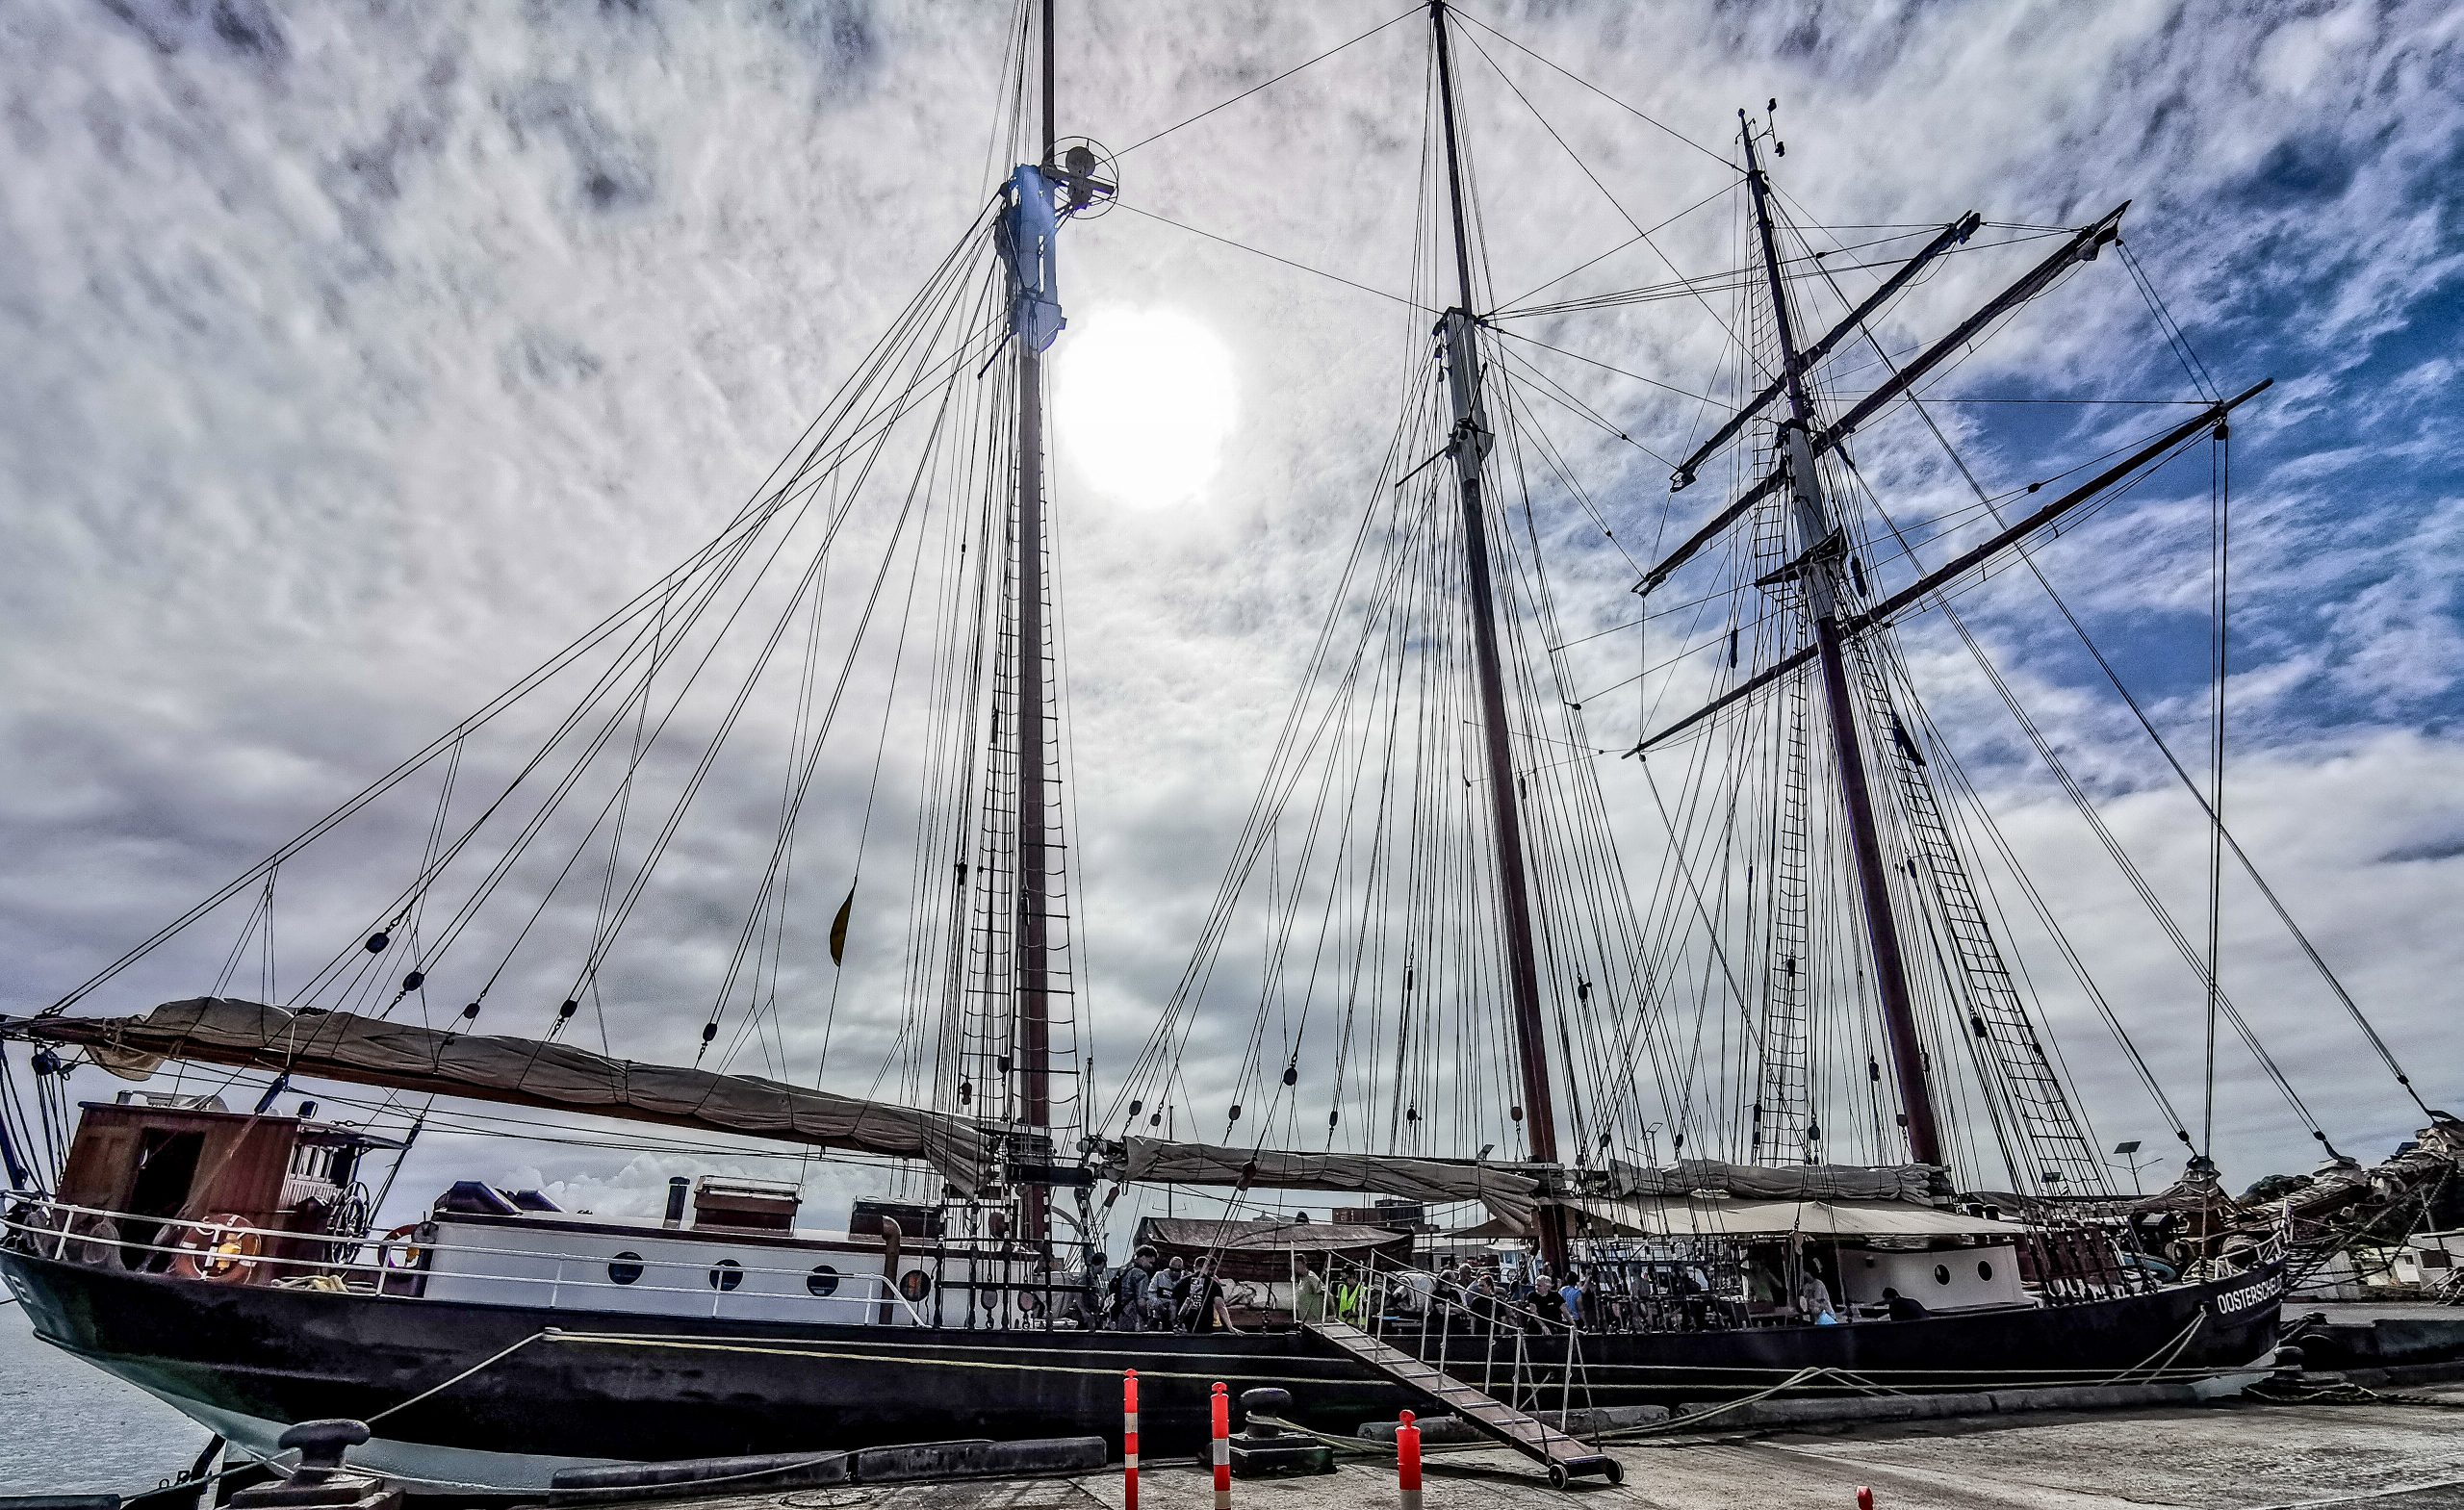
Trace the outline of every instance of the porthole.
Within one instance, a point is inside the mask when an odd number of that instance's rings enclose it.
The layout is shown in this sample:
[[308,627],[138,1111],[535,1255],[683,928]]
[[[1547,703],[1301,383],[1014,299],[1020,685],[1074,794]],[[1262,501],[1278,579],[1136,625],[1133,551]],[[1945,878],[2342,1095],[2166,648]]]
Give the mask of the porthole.
[[639,1253],[629,1251],[618,1253],[607,1265],[607,1274],[610,1281],[616,1285],[629,1286],[638,1281],[644,1273],[644,1267]]
[[919,1268],[906,1271],[901,1277],[898,1284],[899,1293],[911,1303],[920,1303],[931,1293],[933,1283],[931,1277]]
[[721,1259],[713,1266],[706,1276],[710,1287],[723,1292],[734,1291],[742,1283],[743,1273],[741,1265],[733,1259]]
[[1934,1267],[1934,1275],[1938,1284],[1948,1286],[1951,1282],[1951,1274],[1947,1265],[1938,1265]]
[[1993,1267],[1989,1261],[1979,1260],[1977,1269],[1980,1280],[1988,1282],[1991,1281],[1993,1277]]
[[827,1297],[834,1294],[839,1287],[840,1279],[838,1271],[830,1265],[823,1264],[814,1267],[808,1274],[805,1285],[810,1294],[817,1297]]

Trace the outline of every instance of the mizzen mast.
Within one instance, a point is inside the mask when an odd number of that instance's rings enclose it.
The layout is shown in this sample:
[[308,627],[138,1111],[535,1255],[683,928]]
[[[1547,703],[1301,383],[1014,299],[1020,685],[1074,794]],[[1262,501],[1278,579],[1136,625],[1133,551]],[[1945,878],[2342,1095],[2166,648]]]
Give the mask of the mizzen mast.
[[[1555,1116],[1540,1000],[1527,872],[1500,653],[1482,471],[1493,439],[1482,399],[1478,340],[1447,5],[1433,0],[1430,9],[1434,30],[1458,298],[1437,326],[1455,418],[1450,448],[1458,487],[1486,782],[1497,856],[1497,884],[1511,1016],[1523,1101],[1514,1113],[1525,1130],[1528,1158],[1544,1165],[1558,1163]],[[1553,1208],[1542,1208],[1541,1234],[1544,1253],[1553,1270],[1565,1272],[1565,1238]]]
[[[1051,1039],[1049,837],[1047,830],[1045,678],[1043,363],[1041,347],[1022,322],[1014,340],[1016,361],[1015,670],[1017,902],[1014,1021],[1020,1083],[1019,1121],[1030,1136],[1048,1136],[1051,1125],[1050,1043]],[[1053,0],[1040,0],[1041,148],[1037,160],[1049,171],[1056,141]],[[1049,1189],[1031,1181],[1020,1189],[1020,1237],[1031,1244],[1049,1238]],[[1014,307],[1030,296],[1014,267]],[[1040,180],[1031,186],[1022,174],[1019,192],[1048,193]],[[1050,1163],[1050,1155],[1038,1152],[1034,1162]]]
[[1810,620],[1867,947],[1905,1118],[1911,1158],[1922,1164],[1943,1164],[1943,1145],[1887,882],[1869,781],[1845,664],[1839,606],[1847,591],[1845,536],[1832,518],[1811,443],[1820,426],[1805,382],[1806,367],[1796,342],[1768,204],[1768,192],[1749,121],[1742,130],[1748,183],[1781,355],[1789,417],[1779,425],[1784,468],[1790,493],[1797,573]]

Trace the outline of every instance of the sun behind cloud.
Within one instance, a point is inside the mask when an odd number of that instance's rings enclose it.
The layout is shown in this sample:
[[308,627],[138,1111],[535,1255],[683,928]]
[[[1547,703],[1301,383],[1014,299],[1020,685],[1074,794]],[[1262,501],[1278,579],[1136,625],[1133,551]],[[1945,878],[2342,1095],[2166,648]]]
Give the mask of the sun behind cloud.
[[1230,351],[1211,330],[1190,317],[1168,309],[1102,309],[1074,321],[1056,350],[1055,420],[1060,449],[1091,487],[1115,501],[1140,508],[1164,508],[1195,500],[1215,475],[1236,418],[1237,389]]

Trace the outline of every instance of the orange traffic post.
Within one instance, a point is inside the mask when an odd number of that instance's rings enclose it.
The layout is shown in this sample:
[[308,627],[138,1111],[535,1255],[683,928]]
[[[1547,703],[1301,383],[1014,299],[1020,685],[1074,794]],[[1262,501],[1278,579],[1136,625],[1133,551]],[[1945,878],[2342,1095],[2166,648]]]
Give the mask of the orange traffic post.
[[1124,1383],[1124,1412],[1125,1510],[1138,1510],[1140,1463],[1138,1377],[1135,1369],[1127,1371]]
[[1407,1410],[1401,1413],[1396,1440],[1399,1458],[1399,1484],[1400,1510],[1422,1510],[1423,1502],[1421,1435],[1414,1413]]
[[1212,1388],[1212,1452],[1215,1510],[1230,1510],[1231,1503],[1229,1402],[1225,1383],[1216,1382]]
[[1874,1496],[1871,1487],[1860,1486],[1856,1493],[1856,1502],[1859,1510],[1874,1510]]

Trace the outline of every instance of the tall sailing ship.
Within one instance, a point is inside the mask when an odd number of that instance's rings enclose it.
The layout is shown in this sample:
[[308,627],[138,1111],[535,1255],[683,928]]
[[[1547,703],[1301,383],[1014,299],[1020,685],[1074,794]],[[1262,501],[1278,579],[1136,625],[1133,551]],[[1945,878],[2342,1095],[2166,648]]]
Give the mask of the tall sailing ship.
[[[1929,383],[2120,242],[2121,207],[2078,227],[1988,225],[1977,213],[1841,246],[1784,192],[1770,122],[1745,116],[1722,169],[1742,260],[1724,274],[1539,303],[1493,296],[1461,102],[1464,50],[1520,44],[1430,5],[1417,331],[1399,419],[1309,664],[1179,986],[1101,1098],[1081,1036],[1062,627],[1049,505],[1044,364],[1064,327],[1057,248],[1122,195],[1117,163],[1091,141],[1058,136],[1050,4],[1018,12],[1005,178],[791,454],[709,542],[496,700],[47,1010],[0,1021],[26,1056],[36,1109],[0,1101],[10,1193],[0,1268],[43,1337],[262,1455],[291,1421],[344,1414],[372,1423],[371,1466],[439,1484],[535,1488],[577,1467],[973,1437],[1117,1434],[1122,1371],[1139,1369],[1149,1446],[1201,1436],[1212,1381],[1288,1387],[1296,1420],[1338,1432],[1426,1400],[1426,1363],[1495,1391],[1503,1432],[1563,1476],[1614,1466],[1518,1408],[1715,1400],[1748,1394],[2233,1377],[2270,1357],[2288,1267],[2280,1217],[2224,1198],[2193,1118],[2179,1114],[2004,840],[1921,700],[1896,627],[1997,570],[2188,449],[2224,447],[2230,416],[2268,386],[2198,391],[2175,420],[2043,481],[1921,523],[1885,509],[1848,442],[1924,404]],[[1585,528],[1624,550],[1572,458],[1537,421],[1542,402],[1641,446],[1539,363],[1533,330],[1671,298],[1708,310],[1729,335],[1724,408],[1673,471],[1663,519],[1694,526],[1632,567],[1646,719],[1629,749],[1593,734],[1547,560]],[[603,1004],[641,1001],[622,949],[677,857],[757,690],[790,700],[774,841],[752,874],[691,1064],[621,1059]],[[392,1170],[431,1127],[692,1150],[719,1138],[861,1167],[887,1191],[808,1228],[795,1180],[678,1178],[657,1219],[613,1219],[467,1179],[395,1224]],[[826,1014],[857,889],[835,910],[797,854],[831,740],[870,746],[863,817],[914,794],[898,1034],[880,1063],[794,1074],[782,1020]],[[2153,1201],[2118,1195],[2025,972],[1989,856],[2082,983],[2184,1149],[2192,1174]],[[1148,1225],[1239,1280],[1236,1331],[1124,1330],[1105,1298],[1121,1192],[1212,1190],[1269,1216]],[[273,990],[274,885],[407,808],[416,859],[315,967]],[[2026,243],[2015,279],[1912,351],[1876,331],[1947,260]],[[219,927],[230,946],[200,994],[129,1013],[138,968]],[[67,1112],[65,1076],[84,1063],[129,1078],[228,1072]],[[1589,1277],[1581,1327],[1511,1298],[1539,1275]],[[2206,959],[2142,885],[2220,1012],[2244,1030]],[[1291,1202],[1311,1192],[1380,1200],[1347,1223],[1312,1222]],[[2431,1144],[2405,1181],[2452,1167],[2452,1123],[2423,1107]],[[460,1110],[474,1104],[620,1122],[629,1133]],[[1622,857],[1617,806],[1659,837],[1648,860]],[[1343,1297],[1328,1315],[1296,1293],[1304,1264]],[[1232,958],[1244,909],[1267,939],[1255,965]]]

